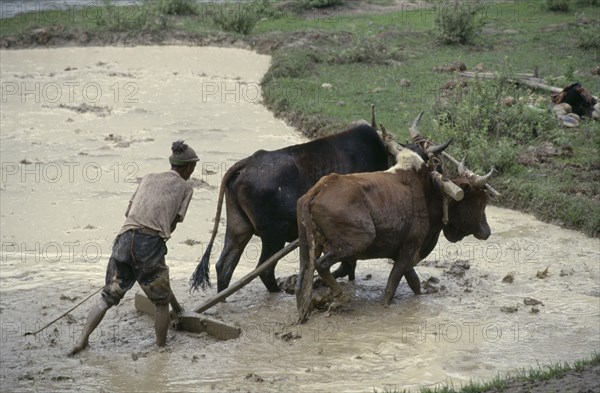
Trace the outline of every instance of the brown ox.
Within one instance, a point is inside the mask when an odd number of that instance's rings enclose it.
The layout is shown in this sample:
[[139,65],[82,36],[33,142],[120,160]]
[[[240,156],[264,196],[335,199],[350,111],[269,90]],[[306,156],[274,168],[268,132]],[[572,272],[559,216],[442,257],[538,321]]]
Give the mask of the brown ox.
[[438,171],[430,171],[422,159],[408,150],[402,150],[398,156],[398,165],[385,172],[325,176],[303,196],[298,201],[297,207],[300,254],[300,266],[296,291],[299,322],[305,322],[311,310],[313,278],[315,268],[336,297],[343,293],[329,269],[337,261],[349,259],[389,258],[395,260],[384,293],[384,305],[390,304],[403,274],[415,293],[420,293],[420,281],[412,268],[434,249],[441,230],[449,241],[456,242],[471,234],[483,241],[490,236],[490,228],[486,220],[485,209],[487,198],[484,185],[491,173],[486,176],[478,176],[461,165],[459,169],[459,177],[452,181],[465,193],[461,201],[449,201],[447,207],[447,223],[443,225],[444,213],[444,197]]

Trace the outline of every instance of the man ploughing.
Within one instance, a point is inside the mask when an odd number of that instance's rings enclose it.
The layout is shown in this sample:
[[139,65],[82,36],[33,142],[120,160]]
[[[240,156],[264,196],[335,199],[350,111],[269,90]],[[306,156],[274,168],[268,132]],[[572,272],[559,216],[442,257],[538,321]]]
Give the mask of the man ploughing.
[[89,336],[102,320],[107,310],[119,302],[136,281],[155,306],[155,322],[156,344],[162,348],[165,344],[170,321],[169,304],[171,304],[175,313],[179,314],[183,311],[170,288],[169,269],[164,261],[167,250],[166,241],[170,238],[178,223],[183,221],[193,193],[193,188],[187,181],[193,172],[199,159],[194,150],[182,141],[172,143],[172,154],[169,159],[172,169],[165,172],[145,175],[130,201],[125,215],[126,219],[114,242],[112,253],[108,263],[104,287],[99,302],[90,310],[79,341],[69,354],[74,355],[88,346]]

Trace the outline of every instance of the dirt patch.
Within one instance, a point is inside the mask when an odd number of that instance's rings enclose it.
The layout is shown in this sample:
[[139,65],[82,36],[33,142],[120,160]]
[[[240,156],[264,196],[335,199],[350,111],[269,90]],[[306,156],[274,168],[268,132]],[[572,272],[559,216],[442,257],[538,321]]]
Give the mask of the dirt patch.
[[550,162],[556,157],[562,158],[573,157],[573,147],[567,144],[559,147],[555,146],[552,142],[544,142],[538,146],[529,146],[525,151],[520,154],[517,159],[520,164],[530,166],[535,166],[541,163]]
[[464,62],[460,61],[456,61],[450,64],[440,65],[439,65],[433,68],[434,73],[435,72],[446,73],[458,72],[460,71],[464,71],[468,70]]

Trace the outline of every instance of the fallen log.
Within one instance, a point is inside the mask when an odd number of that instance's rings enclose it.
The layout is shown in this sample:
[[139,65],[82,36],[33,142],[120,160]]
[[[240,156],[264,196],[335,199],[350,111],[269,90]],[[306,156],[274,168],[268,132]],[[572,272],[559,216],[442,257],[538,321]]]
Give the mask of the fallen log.
[[194,312],[199,313],[206,311],[216,304],[225,300],[229,296],[241,289],[255,278],[278,262],[282,258],[298,247],[299,240],[297,238],[265,261],[253,271],[242,278],[237,282],[223,291],[218,293],[207,300],[197,305],[193,309]]
[[[542,79],[538,78],[525,76],[520,79],[507,79],[507,82],[519,85],[524,85],[533,89],[537,89],[547,91],[553,93],[559,93],[564,89],[554,86],[548,85],[542,82]],[[479,77],[485,79],[496,79],[497,75],[493,73],[489,72],[471,72],[465,71],[457,73],[460,75],[469,78],[477,78]],[[599,97],[592,96],[597,102]]]

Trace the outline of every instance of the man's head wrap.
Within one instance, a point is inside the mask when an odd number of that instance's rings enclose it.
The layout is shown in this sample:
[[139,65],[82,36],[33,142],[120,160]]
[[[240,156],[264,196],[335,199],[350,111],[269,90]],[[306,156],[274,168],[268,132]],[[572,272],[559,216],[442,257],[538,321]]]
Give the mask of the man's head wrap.
[[184,165],[195,162],[200,161],[194,150],[186,144],[185,144],[183,140],[173,142],[171,149],[173,154],[169,158],[170,163],[173,165]]

